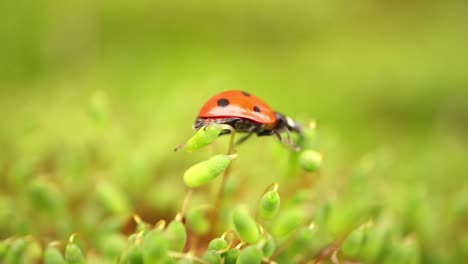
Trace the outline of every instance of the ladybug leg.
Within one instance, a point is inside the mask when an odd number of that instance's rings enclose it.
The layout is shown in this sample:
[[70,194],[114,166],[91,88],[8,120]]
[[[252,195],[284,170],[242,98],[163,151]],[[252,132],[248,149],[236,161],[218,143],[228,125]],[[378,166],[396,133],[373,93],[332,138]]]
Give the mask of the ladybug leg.
[[236,145],[239,145],[244,142],[251,137],[254,133],[255,132],[249,132],[249,133],[238,140],[236,141]]
[[257,127],[253,126],[246,132],[249,133],[238,140],[236,141],[236,145],[239,145],[244,142],[249,138],[255,133],[256,128]]
[[288,142],[287,140],[287,145],[296,151],[300,151],[300,148],[293,140],[290,132],[289,129],[285,129],[287,136]]
[[284,144],[284,142],[283,138],[280,133],[276,130],[273,130],[273,133],[282,144]]
[[289,130],[287,129],[283,130],[285,131],[287,135],[287,139],[285,140],[281,134],[282,133],[278,130],[273,130],[273,133],[278,139],[282,144],[286,145],[292,149],[296,151],[300,151],[300,147],[298,146],[294,143]]

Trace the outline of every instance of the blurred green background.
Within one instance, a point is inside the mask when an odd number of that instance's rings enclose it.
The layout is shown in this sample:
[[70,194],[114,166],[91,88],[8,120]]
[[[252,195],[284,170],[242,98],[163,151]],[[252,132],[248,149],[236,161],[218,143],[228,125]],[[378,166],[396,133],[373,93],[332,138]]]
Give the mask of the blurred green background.
[[[422,210],[421,216],[409,224],[409,233],[427,226],[423,245],[440,261],[453,261],[459,252],[468,249],[467,221],[468,203],[467,167],[468,153],[468,4],[464,1],[295,1],[287,3],[280,1],[72,1],[41,0],[37,1],[2,1],[0,7],[0,238],[21,234],[33,234],[47,239],[66,238],[73,230],[92,235],[94,226],[107,216],[129,211],[138,213],[149,221],[172,217],[179,208],[185,191],[181,175],[191,164],[225,150],[223,142],[195,154],[174,153],[172,148],[192,135],[191,126],[200,107],[212,95],[226,89],[242,89],[261,97],[273,108],[306,123],[312,119],[317,120],[321,150],[325,157],[321,190],[331,196],[346,191],[346,180],[357,164],[368,159],[381,165],[372,176],[379,180],[376,185],[387,209],[398,212]],[[271,165],[272,160],[282,160],[287,151],[271,138],[254,138],[238,148],[240,155],[235,174],[248,178],[240,184],[260,181],[259,187],[250,186],[255,195],[281,174],[280,165]],[[107,197],[117,195],[121,201],[115,205],[106,204]]]

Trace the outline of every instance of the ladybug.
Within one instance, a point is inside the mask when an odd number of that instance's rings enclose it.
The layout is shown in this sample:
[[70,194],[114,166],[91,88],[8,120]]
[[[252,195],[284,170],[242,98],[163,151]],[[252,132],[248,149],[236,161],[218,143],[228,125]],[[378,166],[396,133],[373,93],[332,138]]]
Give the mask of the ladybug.
[[[201,108],[196,118],[193,128],[197,130],[212,123],[226,124],[232,126],[236,132],[243,132],[248,134],[237,141],[238,145],[248,139],[251,135],[256,134],[259,136],[275,135],[281,142],[286,144],[294,149],[298,150],[299,148],[293,144],[291,137],[290,132],[295,132],[302,138],[302,134],[300,125],[289,117],[272,110],[269,105],[259,98],[245,91],[237,90],[228,90],[217,94],[210,98]],[[288,138],[287,142],[283,141],[282,132],[286,133]],[[228,129],[220,134],[227,134],[231,132]]]

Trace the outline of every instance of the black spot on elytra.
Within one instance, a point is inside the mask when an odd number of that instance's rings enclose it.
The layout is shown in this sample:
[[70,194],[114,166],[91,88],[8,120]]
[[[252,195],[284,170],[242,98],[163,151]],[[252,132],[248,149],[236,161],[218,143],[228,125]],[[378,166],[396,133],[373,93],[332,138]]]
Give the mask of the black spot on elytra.
[[246,92],[247,91],[242,91],[242,94],[246,96],[250,96],[250,93]]
[[219,99],[217,101],[217,105],[221,107],[225,107],[225,106],[229,105],[230,102],[226,99],[224,98]]
[[255,112],[260,112],[260,108],[258,106],[254,106],[253,109]]

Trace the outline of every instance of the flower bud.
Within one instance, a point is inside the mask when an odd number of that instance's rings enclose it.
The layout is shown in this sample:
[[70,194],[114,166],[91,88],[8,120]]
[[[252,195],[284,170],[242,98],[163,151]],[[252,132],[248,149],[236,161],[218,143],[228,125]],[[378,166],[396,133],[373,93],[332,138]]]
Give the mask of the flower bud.
[[127,239],[122,234],[116,233],[110,233],[106,234],[103,234],[98,240],[98,245],[100,250],[105,257],[109,259],[116,259],[119,255],[125,248],[127,243]]
[[246,247],[245,247],[240,253],[238,258],[236,264],[257,264],[261,263],[263,255],[262,256],[262,251],[255,245],[251,245]]
[[100,182],[97,187],[97,196],[102,205],[111,212],[118,215],[128,213],[130,206],[126,196],[120,189],[108,182]]
[[187,186],[193,188],[205,184],[209,182],[217,177],[226,170],[230,163],[238,154],[227,155],[219,154],[205,161],[196,164],[189,168],[184,174],[184,181]]
[[157,261],[167,257],[167,252],[169,249],[169,242],[161,230],[154,229],[149,231],[145,234],[142,244],[145,262],[150,263],[158,263]]
[[280,197],[277,191],[273,190],[274,191],[269,191],[263,195],[263,196],[260,202],[259,209],[259,215],[264,219],[270,219],[274,217],[277,213],[279,209],[280,205]]
[[55,212],[62,207],[63,198],[62,198],[57,190],[48,182],[41,179],[36,179],[30,183],[28,190],[28,194],[32,204],[40,209],[51,213]]
[[209,125],[201,128],[184,144],[183,148],[188,151],[191,152],[195,150],[200,149],[210,144],[215,140],[217,139],[222,130],[226,129],[226,125],[219,124],[215,123],[213,123]]
[[273,232],[275,236],[281,238],[285,236],[296,229],[304,223],[305,219],[305,213],[300,209],[296,208],[292,208],[285,211],[277,218],[277,219],[274,226],[273,227]]
[[50,245],[48,246],[47,246],[44,252],[44,264],[67,264],[62,254],[56,247]]
[[238,208],[233,211],[233,221],[234,227],[240,238],[244,241],[248,243],[256,243],[260,236],[260,232],[256,222],[244,209]]
[[364,241],[365,236],[365,232],[364,227],[359,227],[351,232],[346,238],[343,242],[342,246],[341,247],[343,254],[344,257],[348,259],[357,259],[359,256],[360,251]]
[[240,253],[239,249],[235,248],[229,250],[225,253],[224,254],[224,263],[227,264],[236,264],[236,262]]
[[316,171],[321,167],[322,161],[322,156],[319,152],[312,150],[305,150],[300,153],[299,157],[299,161],[300,165],[305,171],[312,172]]
[[227,248],[227,243],[224,239],[220,238],[216,238],[212,240],[211,240],[208,246],[208,249],[211,250],[218,251],[223,250]]
[[6,253],[5,258],[5,263],[17,264],[22,263],[25,259],[24,257],[27,246],[28,243],[27,243],[26,239],[22,238],[17,238],[19,239],[15,239],[9,247]]
[[206,261],[211,264],[220,264],[221,262],[221,257],[216,251],[212,250],[209,250],[205,252],[205,253],[202,257],[202,259]]
[[186,230],[184,225],[181,221],[177,220],[173,220],[167,227],[165,231],[166,236],[169,241],[169,248],[172,250],[178,251],[182,251],[185,245],[187,239],[187,235]]
[[71,240],[67,245],[65,249],[65,258],[68,264],[84,264],[85,262],[85,258],[81,250],[77,244],[73,242],[73,241],[72,237],[70,240]]
[[263,239],[265,239],[264,243],[262,247],[263,256],[267,258],[271,257],[274,252],[276,248],[276,243],[273,237],[269,234],[267,234],[265,238]]
[[206,218],[202,209],[202,208],[197,207],[199,208],[189,208],[186,213],[186,223],[190,228],[192,230],[197,234],[200,235],[206,234],[209,230],[209,222]]
[[130,264],[143,264],[144,262],[144,258],[143,253],[141,248],[136,245],[132,245],[128,250],[127,255],[127,263]]

